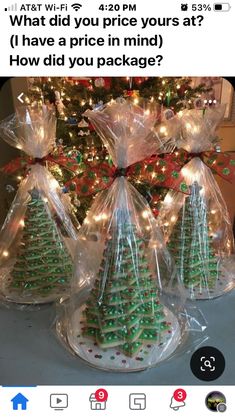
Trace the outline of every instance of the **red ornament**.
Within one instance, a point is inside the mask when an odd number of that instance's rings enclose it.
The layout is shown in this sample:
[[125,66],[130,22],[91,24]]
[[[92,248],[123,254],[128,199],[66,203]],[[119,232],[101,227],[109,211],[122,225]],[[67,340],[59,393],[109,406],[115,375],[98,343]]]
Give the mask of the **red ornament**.
[[181,86],[178,90],[178,95],[182,97],[183,96],[185,95],[185,91],[188,89],[188,85],[186,84],[185,84],[181,85]]
[[155,218],[157,218],[158,214],[159,214],[159,210],[155,208],[152,208],[152,212]]
[[134,77],[133,79],[135,83],[139,85],[143,83],[147,78],[148,77]]
[[90,131],[91,132],[95,130],[93,125],[90,123],[88,127],[88,131],[89,129]]
[[66,80],[71,83],[77,85],[84,85],[82,86],[87,87],[89,88],[91,85],[91,80],[90,82],[91,78],[89,77],[82,78],[80,77],[66,77]]

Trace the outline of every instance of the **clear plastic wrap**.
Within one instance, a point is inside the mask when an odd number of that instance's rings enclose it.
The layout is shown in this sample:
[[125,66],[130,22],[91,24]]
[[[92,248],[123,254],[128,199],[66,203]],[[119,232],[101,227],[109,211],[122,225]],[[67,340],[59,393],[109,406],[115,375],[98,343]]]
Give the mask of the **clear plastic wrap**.
[[77,231],[71,221],[68,208],[63,205],[61,198],[60,186],[47,169],[43,159],[49,154],[55,145],[56,119],[54,115],[45,108],[41,109],[30,109],[23,107],[15,114],[9,117],[0,124],[0,136],[12,146],[22,150],[31,157],[32,161],[27,174],[22,181],[0,232],[0,289],[2,302],[14,302],[18,304],[40,304],[53,301],[68,293],[73,270],[73,258]]
[[211,170],[203,161],[203,153],[212,150],[215,136],[215,131],[224,114],[224,106],[201,110],[196,109],[181,111],[179,117],[178,146],[191,153],[191,159],[181,171],[190,190],[190,195],[185,195],[181,193],[169,192],[166,196],[160,211],[159,220],[162,225],[168,246],[175,260],[181,280],[185,287],[190,298],[195,299],[210,299],[221,295],[234,287],[235,265],[232,254],[233,250],[233,238],[232,227],[226,205],[218,185]]
[[178,348],[183,346],[187,332],[191,325],[197,323],[196,331],[202,330],[199,320],[190,321],[184,306],[185,299],[184,290],[176,274],[176,270],[166,246],[161,232],[146,201],[122,174],[122,169],[152,154],[156,148],[152,131],[155,115],[129,103],[116,103],[105,107],[103,111],[87,111],[85,115],[89,117],[106,145],[117,168],[117,173],[111,186],[98,194],[80,230],[77,248],[75,273],[71,298],[64,306],[63,315],[57,320],[57,331],[69,348],[89,364],[106,370],[123,371],[136,371],[151,367],[171,356]]

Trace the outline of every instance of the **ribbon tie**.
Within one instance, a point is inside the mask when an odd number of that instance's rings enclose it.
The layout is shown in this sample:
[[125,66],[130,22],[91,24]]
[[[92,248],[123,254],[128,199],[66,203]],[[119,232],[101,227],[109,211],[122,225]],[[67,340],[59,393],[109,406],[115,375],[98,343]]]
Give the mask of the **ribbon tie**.
[[175,156],[174,161],[178,162],[182,166],[194,158],[200,158],[206,166],[212,170],[213,174],[217,174],[222,178],[232,183],[235,175],[235,152],[222,152],[208,151],[197,153],[191,153],[184,150],[179,150],[174,153]]
[[21,169],[27,169],[31,166],[37,164],[39,164],[45,166],[47,162],[60,165],[62,167],[74,173],[78,167],[78,163],[77,163],[76,159],[70,158],[62,154],[55,156],[49,154],[46,156],[41,158],[37,158],[27,157],[29,156],[18,157],[8,163],[3,167],[2,166],[1,171],[7,174],[12,174]]
[[104,162],[94,166],[86,164],[86,169],[81,173],[77,175],[67,182],[66,185],[71,190],[76,192],[79,196],[88,196],[110,187],[111,185],[117,177],[124,176],[131,180],[135,180],[146,183],[153,186],[159,186],[169,188],[186,193],[188,193],[188,188],[184,181],[181,172],[181,166],[175,161],[173,161],[172,155],[168,154],[163,159],[158,156],[153,156],[142,161],[133,164],[125,168],[119,168]]

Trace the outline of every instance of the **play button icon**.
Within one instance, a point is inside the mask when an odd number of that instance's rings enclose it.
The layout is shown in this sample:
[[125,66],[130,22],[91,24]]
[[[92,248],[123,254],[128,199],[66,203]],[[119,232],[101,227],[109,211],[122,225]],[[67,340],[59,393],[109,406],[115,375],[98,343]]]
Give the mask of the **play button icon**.
[[66,394],[51,394],[50,397],[50,407],[56,410],[62,410],[68,407],[68,395]]

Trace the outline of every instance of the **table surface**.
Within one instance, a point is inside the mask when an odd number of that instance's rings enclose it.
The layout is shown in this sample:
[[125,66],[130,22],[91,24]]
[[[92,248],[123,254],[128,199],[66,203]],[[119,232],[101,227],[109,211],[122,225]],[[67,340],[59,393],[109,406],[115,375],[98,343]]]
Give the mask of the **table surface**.
[[[37,311],[18,310],[0,307],[0,385],[37,385],[130,385],[190,385],[207,384],[198,380],[192,373],[190,369],[190,360],[193,349],[187,353],[189,346],[185,346],[185,352],[178,355],[152,369],[134,373],[115,373],[101,371],[90,367],[77,357],[72,355],[61,343],[55,334],[55,310],[54,306],[47,306]],[[215,381],[208,384],[225,385],[235,384],[235,363],[234,359],[235,337],[235,291],[214,300],[197,302],[197,305],[207,319],[208,325],[206,333],[209,339],[202,344],[216,347],[224,354],[226,361],[225,371],[221,377]]]

